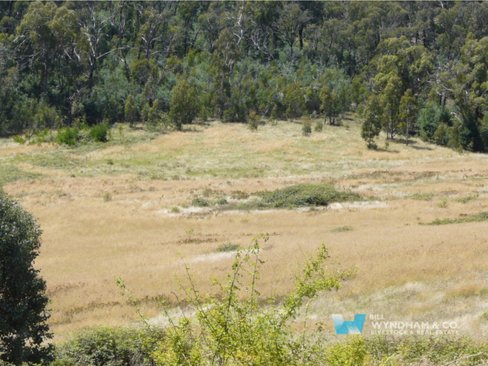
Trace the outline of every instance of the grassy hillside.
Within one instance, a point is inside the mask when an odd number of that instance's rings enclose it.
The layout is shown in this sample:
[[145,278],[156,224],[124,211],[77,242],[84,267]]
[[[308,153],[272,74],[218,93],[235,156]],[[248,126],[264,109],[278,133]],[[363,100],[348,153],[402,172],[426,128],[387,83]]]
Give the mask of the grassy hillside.
[[[257,233],[269,233],[270,237],[262,252],[264,263],[260,280],[263,297],[279,297],[291,289],[295,273],[322,242],[329,248],[333,268],[357,269],[357,275],[340,290],[318,298],[299,319],[297,326],[310,320],[322,322],[332,335],[331,314],[377,313],[387,318],[431,321],[451,320],[460,322],[460,333],[482,338],[487,331],[488,288],[486,278],[488,258],[486,222],[461,218],[478,217],[488,210],[488,156],[458,152],[417,141],[409,145],[391,142],[387,148],[376,151],[367,150],[359,135],[360,123],[351,115],[342,127],[327,126],[308,137],[302,135],[301,124],[281,121],[250,131],[246,125],[214,123],[192,126],[191,130],[158,135],[139,129],[113,128],[110,143],[67,148],[51,145],[19,145],[5,139],[0,142],[0,181],[4,189],[37,217],[44,232],[44,243],[38,265],[47,281],[52,310],[51,324],[58,340],[88,325],[129,325],[137,319],[136,313],[116,287],[115,278],[122,277],[147,316],[158,323],[158,301],[176,302],[175,296],[185,285],[185,264],[189,267],[201,292],[216,292],[211,279],[224,276],[232,260],[235,248],[248,246]],[[356,198],[316,207],[277,206],[255,209],[247,204],[265,191],[271,192],[298,184],[328,185],[338,192],[350,192]],[[221,210],[223,202],[234,204],[231,209]],[[446,225],[424,225],[437,220]],[[209,204],[197,205],[202,198]]]

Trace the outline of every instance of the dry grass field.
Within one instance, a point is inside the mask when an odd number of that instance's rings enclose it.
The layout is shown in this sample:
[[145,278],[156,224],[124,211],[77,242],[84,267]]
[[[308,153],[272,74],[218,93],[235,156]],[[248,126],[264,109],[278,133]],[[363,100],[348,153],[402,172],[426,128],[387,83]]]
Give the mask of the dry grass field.
[[[43,230],[43,247],[37,265],[48,284],[52,313],[51,324],[58,340],[85,326],[131,324],[138,319],[134,307],[129,305],[116,286],[116,278],[121,277],[132,291],[146,316],[158,318],[158,300],[173,302],[186,286],[185,265],[189,267],[197,287],[203,292],[214,291],[213,280],[224,278],[232,260],[232,252],[219,251],[222,245],[230,243],[246,247],[258,233],[269,233],[270,238],[262,250],[263,265],[259,287],[264,296],[280,296],[293,287],[294,276],[306,259],[323,242],[329,247],[331,268],[357,268],[357,275],[335,293],[326,293],[312,303],[304,318],[328,322],[331,313],[353,314],[360,312],[383,314],[385,318],[419,320],[454,320],[459,322],[462,333],[477,337],[488,335],[488,221],[426,225],[436,219],[457,219],[488,210],[488,155],[462,153],[417,141],[409,145],[390,143],[387,149],[368,151],[360,137],[359,124],[351,118],[341,127],[326,127],[308,137],[301,136],[301,124],[286,122],[263,126],[253,133],[245,125],[215,123],[193,126],[191,130],[158,135],[141,130],[113,129],[111,142],[105,145],[88,145],[72,149],[51,145],[19,145],[7,140],[0,141],[0,182],[5,190],[37,218]],[[321,210],[279,209],[256,211],[221,210],[191,207],[192,200],[198,197],[224,197],[230,201],[258,191],[270,190],[304,182],[327,182],[362,195],[372,202],[353,204],[336,204]]]

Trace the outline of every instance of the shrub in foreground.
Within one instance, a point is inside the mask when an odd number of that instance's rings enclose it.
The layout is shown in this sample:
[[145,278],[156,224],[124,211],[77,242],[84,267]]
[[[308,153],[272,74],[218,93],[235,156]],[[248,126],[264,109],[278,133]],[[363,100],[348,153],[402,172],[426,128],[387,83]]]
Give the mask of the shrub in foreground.
[[56,362],[52,366],[73,366],[80,365],[101,366],[152,365],[151,354],[155,349],[156,344],[163,339],[163,331],[156,328],[137,330],[126,328],[112,328],[105,327],[101,328],[88,329],[78,334],[71,340],[64,344],[58,349]]
[[305,300],[313,298],[321,291],[338,289],[341,283],[349,274],[345,273],[329,274],[324,267],[324,263],[328,257],[327,250],[322,246],[316,256],[308,262],[301,276],[297,277],[295,290],[289,294],[280,306],[262,306],[256,286],[256,282],[259,277],[259,267],[262,262],[259,257],[260,248],[257,239],[254,246],[246,251],[239,251],[234,262],[222,295],[205,299],[195,290],[190,291],[188,300],[196,310],[196,317],[190,318],[184,316],[177,321],[171,321],[165,337],[153,354],[156,365],[186,365],[190,366],[205,365],[306,365],[321,364],[324,360],[324,353],[314,347],[314,342],[305,337],[295,338],[290,323],[297,315]]

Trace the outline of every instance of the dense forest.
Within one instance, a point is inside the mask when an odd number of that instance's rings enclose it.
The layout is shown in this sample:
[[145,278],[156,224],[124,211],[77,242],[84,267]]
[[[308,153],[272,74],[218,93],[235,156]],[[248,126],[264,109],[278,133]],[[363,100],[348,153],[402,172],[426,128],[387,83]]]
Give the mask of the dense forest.
[[376,147],[375,139],[382,130],[390,138],[403,138],[407,143],[410,136],[417,135],[426,140],[458,149],[488,152],[488,2],[439,1],[431,2],[148,2],[119,1],[99,2],[38,1],[34,2],[4,1],[0,3],[0,132],[3,136],[68,126],[97,125],[124,121],[130,123],[169,124],[177,128],[196,119],[216,118],[228,122],[251,122],[258,118],[287,119],[302,117],[323,117],[329,124],[340,124],[341,115],[350,110],[360,113],[364,118],[362,135],[370,147]]

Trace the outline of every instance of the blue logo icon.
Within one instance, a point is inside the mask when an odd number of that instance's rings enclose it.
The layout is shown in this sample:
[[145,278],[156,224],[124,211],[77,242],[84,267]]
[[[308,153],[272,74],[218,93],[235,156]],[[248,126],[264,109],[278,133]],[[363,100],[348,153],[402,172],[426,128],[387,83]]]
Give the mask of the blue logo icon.
[[337,314],[333,314],[332,319],[334,323],[336,334],[346,335],[349,334],[361,334],[362,332],[366,317],[366,314],[355,314],[353,321],[344,321],[343,315]]

